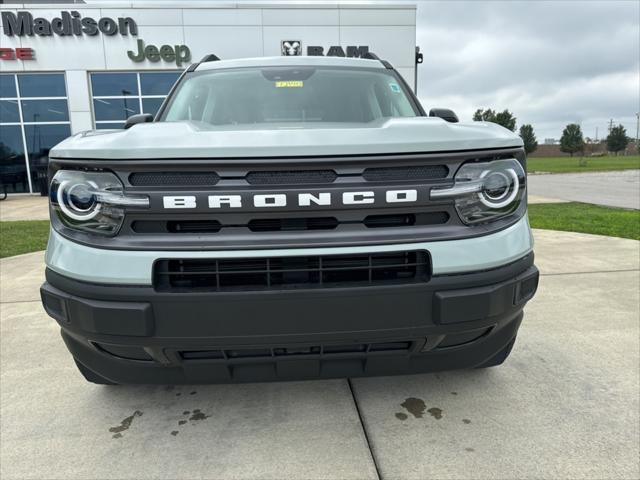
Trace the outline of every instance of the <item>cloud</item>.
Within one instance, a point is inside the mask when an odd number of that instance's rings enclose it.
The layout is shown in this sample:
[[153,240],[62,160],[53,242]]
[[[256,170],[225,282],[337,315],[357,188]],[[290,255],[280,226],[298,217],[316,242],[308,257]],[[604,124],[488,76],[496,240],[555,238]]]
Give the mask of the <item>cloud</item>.
[[510,109],[518,118],[518,124],[532,123],[540,139],[548,137],[558,138],[567,122],[582,123],[585,135],[594,136],[597,126],[601,138],[611,117],[617,123],[623,123],[631,136],[635,135],[635,113],[640,111],[640,3],[635,1],[553,1],[510,1],[429,1],[418,2],[417,21],[417,42],[424,54],[424,62],[419,68],[419,95],[426,108],[435,106],[454,108],[462,119],[468,120],[477,108]]

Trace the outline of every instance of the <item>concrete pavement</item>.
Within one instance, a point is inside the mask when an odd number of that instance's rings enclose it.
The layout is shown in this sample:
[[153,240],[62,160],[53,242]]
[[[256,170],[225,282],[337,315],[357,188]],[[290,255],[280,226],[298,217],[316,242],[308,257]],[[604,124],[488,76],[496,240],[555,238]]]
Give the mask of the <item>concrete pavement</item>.
[[49,220],[48,198],[46,197],[31,195],[10,195],[4,200],[0,201],[0,221],[42,220]]
[[247,385],[104,387],[84,383],[60,339],[56,323],[45,315],[39,303],[38,288],[43,276],[42,252],[0,260],[0,477],[4,479],[175,478],[579,478],[639,478],[639,452],[639,362],[640,242],[631,240],[538,230],[536,236],[536,261],[543,275],[537,297],[527,306],[523,325],[511,357],[500,367],[483,371],[464,371],[425,375]]
[[537,204],[560,203],[566,203],[569,201],[567,200],[558,199],[554,198],[546,197],[535,195],[530,195],[529,193],[528,198],[528,204]]
[[640,170],[581,173],[532,175],[528,175],[528,190],[530,195],[534,197],[543,197],[571,201],[582,202],[607,206],[634,209],[640,209]]

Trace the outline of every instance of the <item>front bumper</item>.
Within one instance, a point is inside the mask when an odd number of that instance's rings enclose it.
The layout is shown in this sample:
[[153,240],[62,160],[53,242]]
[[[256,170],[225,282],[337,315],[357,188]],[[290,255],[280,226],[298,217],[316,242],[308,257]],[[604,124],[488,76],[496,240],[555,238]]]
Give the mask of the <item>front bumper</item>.
[[538,273],[530,253],[506,266],[464,274],[437,275],[422,284],[299,290],[199,293],[161,293],[148,286],[94,284],[75,280],[48,269],[41,293],[45,309],[61,326],[64,340],[75,359],[91,370],[116,383],[206,383],[278,380],[414,373],[473,367],[480,365],[500,351],[515,337],[522,318],[523,305],[536,293]]

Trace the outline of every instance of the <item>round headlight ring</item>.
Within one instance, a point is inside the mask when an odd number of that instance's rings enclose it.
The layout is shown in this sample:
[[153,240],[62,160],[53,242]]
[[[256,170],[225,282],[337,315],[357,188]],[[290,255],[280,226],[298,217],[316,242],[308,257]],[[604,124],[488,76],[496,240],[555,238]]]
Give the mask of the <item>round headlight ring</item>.
[[[490,201],[497,202],[501,200],[509,194],[511,185],[508,176],[503,172],[494,171],[485,176],[483,184],[485,197]],[[492,179],[496,179],[499,185],[492,185],[491,183]]]
[[493,197],[487,196],[486,192],[484,191],[478,193],[478,197],[482,204],[490,208],[498,209],[505,207],[514,201],[519,191],[519,181],[518,176],[514,169],[510,168],[503,171],[487,170],[481,173],[480,178],[483,179],[491,175],[497,174],[502,175],[510,181],[504,193],[497,197]]
[[[82,183],[78,183],[73,185],[66,191],[67,199],[70,208],[79,213],[84,214],[91,211],[96,205],[97,201],[95,196],[89,189],[89,185]],[[84,194],[90,198],[86,203],[90,205],[87,207],[83,207],[75,203],[74,197],[80,197]],[[78,189],[84,189],[86,192],[77,193]]]
[[[67,180],[60,183],[57,190],[57,202],[60,208],[66,216],[74,220],[81,221],[86,221],[95,218],[99,213],[102,206],[100,203],[94,202],[93,206],[86,209],[80,208],[70,200],[70,194],[75,188],[88,185],[96,190],[98,187],[94,181],[89,181],[85,184],[76,183],[70,186],[71,181]],[[66,189],[67,201],[65,201],[64,194]],[[69,205],[66,204],[68,200]]]

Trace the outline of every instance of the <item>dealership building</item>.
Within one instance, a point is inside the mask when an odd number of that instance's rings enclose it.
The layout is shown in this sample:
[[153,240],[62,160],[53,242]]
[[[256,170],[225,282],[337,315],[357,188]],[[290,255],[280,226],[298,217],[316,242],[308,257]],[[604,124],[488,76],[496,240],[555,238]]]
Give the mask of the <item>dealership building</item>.
[[112,3],[87,1],[78,3],[33,4],[5,3],[0,6],[2,21],[0,33],[0,185],[9,193],[39,193],[50,148],[69,135],[89,129],[122,128],[127,117],[139,113],[155,113],[179,74],[190,64],[211,53],[223,59],[284,55],[326,55],[359,57],[371,52],[392,63],[410,86],[415,86],[416,50],[416,5],[382,4],[260,4],[207,2],[135,3]]

